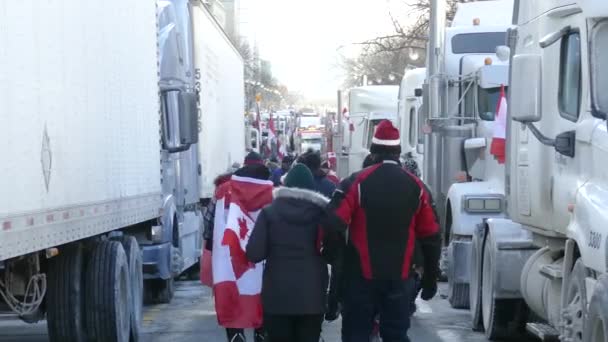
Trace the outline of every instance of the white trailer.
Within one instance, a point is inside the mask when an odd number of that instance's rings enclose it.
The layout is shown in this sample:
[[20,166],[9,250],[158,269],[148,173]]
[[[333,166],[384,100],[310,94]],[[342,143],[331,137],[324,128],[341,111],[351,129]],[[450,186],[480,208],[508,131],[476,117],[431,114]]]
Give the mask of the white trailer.
[[414,69],[406,70],[401,82],[399,89],[398,108],[398,125],[401,136],[402,158],[412,158],[420,165],[422,165],[423,157],[423,137],[422,126],[425,122],[423,115],[422,104],[422,87],[425,81],[426,75],[426,68],[418,68]]
[[349,123],[350,127],[346,127],[342,145],[346,149],[348,156],[348,164],[344,166],[338,165],[339,173],[347,175],[361,169],[363,161],[368,154],[375,128],[383,119],[391,120],[396,127],[398,120],[397,112],[399,87],[390,85],[379,85],[377,86],[363,86],[350,89],[348,93]]
[[608,4],[602,0],[545,0],[541,1],[516,1],[514,21],[518,26],[508,34],[511,53],[509,117],[507,141],[506,196],[509,219],[488,219],[473,235],[471,287],[475,289],[471,303],[481,303],[472,307],[473,326],[485,328],[486,336],[493,340],[516,335],[523,327],[544,340],[581,341],[608,341],[608,214],[608,186],[605,169],[608,143],[606,124],[608,109],[604,88],[607,83],[606,59],[608,36]]
[[194,36],[199,38],[194,41],[194,51],[196,71],[200,88],[199,122],[201,126],[199,156],[202,169],[200,187],[200,198],[205,199],[211,199],[214,191],[214,181],[217,176],[225,172],[234,162],[243,163],[246,147],[244,131],[245,131],[244,88],[244,69],[242,57],[210,12],[206,10],[201,2],[196,1],[193,10]]
[[[3,110],[0,120],[1,155],[4,161],[0,167],[0,186],[7,195],[0,199],[0,305],[1,310],[8,308],[28,323],[47,318],[50,341],[134,341],[138,340],[144,294],[150,302],[169,302],[174,294],[173,278],[198,262],[201,254],[202,217],[199,151],[209,147],[199,144],[199,124],[197,108],[212,102],[210,92],[222,93],[222,99],[207,117],[222,115],[222,109],[242,117],[243,92],[242,63],[233,49],[214,63],[204,59],[194,60],[195,52],[216,53],[227,47],[207,37],[224,35],[200,1],[176,0],[143,1],[127,0],[112,4],[68,0],[42,3],[27,0],[5,2],[0,10],[1,37],[5,47],[0,54],[0,74]],[[200,87],[200,81],[222,78],[225,73],[229,83],[218,88]],[[244,127],[241,120],[238,130],[242,150],[234,153],[236,159],[242,156]],[[210,39],[213,48],[195,49],[194,43]],[[225,100],[232,91],[237,105]]]

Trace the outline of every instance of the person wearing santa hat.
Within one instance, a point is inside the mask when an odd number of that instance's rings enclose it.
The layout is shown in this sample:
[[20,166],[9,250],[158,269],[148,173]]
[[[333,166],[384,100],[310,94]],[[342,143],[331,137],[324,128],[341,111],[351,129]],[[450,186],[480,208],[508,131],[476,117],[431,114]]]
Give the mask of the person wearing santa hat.
[[422,300],[430,300],[437,293],[437,280],[441,247],[439,229],[430,202],[430,197],[422,182],[400,165],[399,158],[401,152],[399,132],[390,121],[384,120],[377,127],[373,137],[370,152],[377,163],[351,175],[341,182],[328,207],[328,215],[324,227],[329,231],[342,232],[348,230],[348,240],[344,255],[344,276],[342,297],[342,342],[368,341],[373,328],[373,318],[377,312],[380,317],[380,333],[383,341],[409,342],[407,334],[410,323],[410,300],[415,290],[414,280],[410,273],[415,241],[419,241],[424,258],[424,273],[422,281]]

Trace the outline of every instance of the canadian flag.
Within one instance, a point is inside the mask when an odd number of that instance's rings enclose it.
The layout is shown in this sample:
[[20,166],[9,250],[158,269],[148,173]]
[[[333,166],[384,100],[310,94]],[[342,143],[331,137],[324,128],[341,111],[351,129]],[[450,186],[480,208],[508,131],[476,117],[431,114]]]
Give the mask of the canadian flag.
[[496,111],[496,117],[494,122],[493,137],[491,142],[490,151],[491,154],[494,155],[499,164],[505,163],[506,151],[506,130],[507,108],[507,102],[505,94],[504,85],[501,85],[500,95]]
[[228,328],[256,328],[261,326],[263,321],[263,314],[261,300],[261,292],[263,269],[263,263],[253,264],[246,257],[245,250],[258,215],[261,209],[272,201],[273,182],[244,177],[232,176],[231,180],[221,185],[216,191],[217,204],[215,213],[212,260],[211,264],[216,313],[219,325]]

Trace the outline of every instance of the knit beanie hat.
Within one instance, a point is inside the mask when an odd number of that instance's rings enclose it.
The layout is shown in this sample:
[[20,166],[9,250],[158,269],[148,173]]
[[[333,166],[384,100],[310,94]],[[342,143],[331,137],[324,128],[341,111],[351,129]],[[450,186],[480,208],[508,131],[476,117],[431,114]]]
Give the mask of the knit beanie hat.
[[315,187],[312,172],[303,164],[296,164],[287,174],[284,181],[285,186],[291,188],[297,188],[310,190],[314,190]]
[[247,154],[245,158],[244,163],[245,166],[254,165],[262,165],[264,164],[263,159],[260,154],[257,153],[252,151]]
[[383,120],[377,127],[375,131],[370,149],[370,152],[374,154],[401,154],[401,149],[399,131],[393,125],[390,120]]

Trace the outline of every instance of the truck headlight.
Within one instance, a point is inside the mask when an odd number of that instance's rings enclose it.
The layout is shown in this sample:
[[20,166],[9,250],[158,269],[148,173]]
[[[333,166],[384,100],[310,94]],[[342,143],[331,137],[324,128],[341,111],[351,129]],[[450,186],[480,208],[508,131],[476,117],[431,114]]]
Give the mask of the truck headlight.
[[473,196],[464,196],[463,201],[463,207],[466,212],[475,213],[498,213],[502,212],[504,207],[503,203],[504,201],[503,196],[499,195],[489,195],[485,196],[481,195],[477,195]]

